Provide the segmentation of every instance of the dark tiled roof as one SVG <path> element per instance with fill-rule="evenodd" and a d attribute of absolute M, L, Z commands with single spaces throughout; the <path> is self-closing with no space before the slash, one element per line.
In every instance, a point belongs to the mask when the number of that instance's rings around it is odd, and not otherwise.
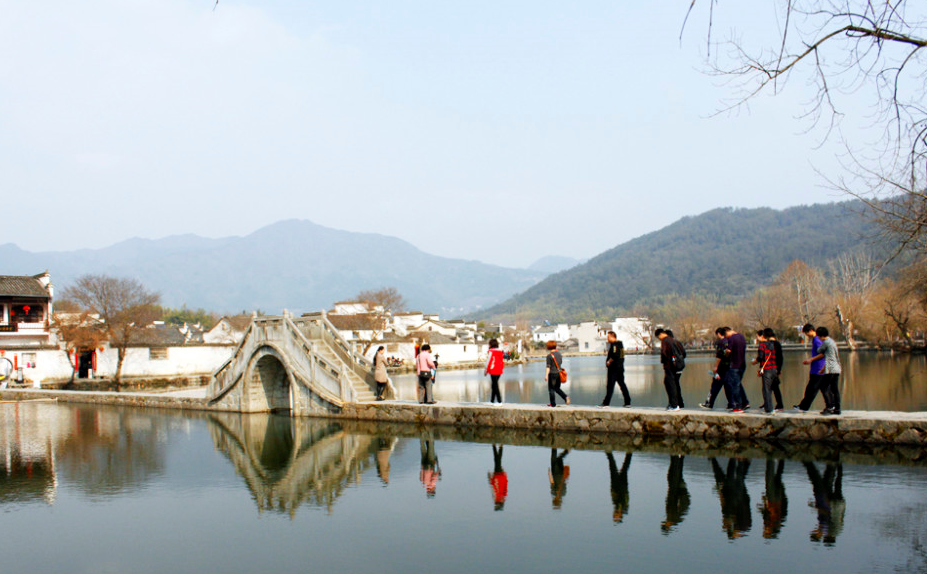
<path fill-rule="evenodd" d="M 238 331 L 243 331 L 247 329 L 250 324 L 252 320 L 252 315 L 238 315 L 236 316 L 230 316 L 224 317 L 232 328 Z"/>
<path fill-rule="evenodd" d="M 29 276 L 0 276 L 0 296 L 50 298 L 47 291 L 36 278 Z"/>
<path fill-rule="evenodd" d="M 181 346 L 186 342 L 186 338 L 176 327 L 169 325 L 152 325 L 140 331 L 133 341 L 133 345 L 138 346 Z"/>

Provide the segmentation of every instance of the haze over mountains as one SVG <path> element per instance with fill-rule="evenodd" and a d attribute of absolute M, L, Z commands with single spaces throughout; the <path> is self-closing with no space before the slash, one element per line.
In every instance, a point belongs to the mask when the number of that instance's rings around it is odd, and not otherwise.
<path fill-rule="evenodd" d="M 637 306 L 657 303 L 672 295 L 706 294 L 724 302 L 732 302 L 769 283 L 794 260 L 801 259 L 810 265 L 819 266 L 847 251 L 865 246 L 874 233 L 871 222 L 862 214 L 862 204 L 858 201 L 795 207 L 783 210 L 719 208 L 696 216 L 686 217 L 660 230 L 642 236 L 612 248 L 580 265 L 548 277 L 524 292 L 498 305 L 470 315 L 476 319 L 509 320 L 515 316 L 531 320 L 572 321 L 607 318 L 630 312 Z"/>
<path fill-rule="evenodd" d="M 295 312 L 329 308 L 333 302 L 354 296 L 359 290 L 395 285 L 413 308 L 445 315 L 497 320 L 519 317 L 533 320 L 568 321 L 609 317 L 677 294 L 706 293 L 731 302 L 768 283 L 795 258 L 817 266 L 865 243 L 872 230 L 858 203 L 847 202 L 784 209 L 718 209 L 682 219 L 666 227 L 614 247 L 585 262 L 558 256 L 543 257 L 526 270 L 428 255 L 402 239 L 381 235 L 334 230 L 303 220 L 280 221 L 245 236 L 210 239 L 190 234 L 154 240 L 132 239 L 101 249 L 38 253 L 25 252 L 12 244 L 0 245 L 0 274 L 34 274 L 48 269 L 59 289 L 86 272 L 136 277 L 150 288 L 159 291 L 166 305 L 208 309 L 224 313 L 255 310 L 278 314 L 284 307 Z"/>
<path fill-rule="evenodd" d="M 246 236 L 209 239 L 190 234 L 155 240 L 132 239 L 101 249 L 38 253 L 25 252 L 12 244 L 0 245 L 1 274 L 34 274 L 48 269 L 56 286 L 63 287 L 84 272 L 135 277 L 162 294 L 163 304 L 205 309 L 231 313 L 259 309 L 270 314 L 283 310 L 304 311 L 330 308 L 333 302 L 352 297 L 360 290 L 395 285 L 414 308 L 451 316 L 496 303 L 531 286 L 547 274 L 543 272 L 504 268 L 483 263 L 433 256 L 398 238 L 374 234 L 348 232 L 328 228 L 303 220 L 288 220 L 272 224 Z"/>

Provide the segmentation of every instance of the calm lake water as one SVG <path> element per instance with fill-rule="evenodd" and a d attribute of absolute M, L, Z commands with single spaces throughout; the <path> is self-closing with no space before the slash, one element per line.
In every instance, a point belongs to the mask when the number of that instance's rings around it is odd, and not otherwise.
<path fill-rule="evenodd" d="M 0 405 L 0 521 L 3 572 L 151 572 L 461 572 L 690 572 L 927 572 L 927 456 L 924 452 L 731 443 L 722 446 L 691 441 L 642 443 L 640 438 L 390 425 L 364 425 L 266 415 L 187 414 L 179 412 L 32 403 Z"/>
<path fill-rule="evenodd" d="M 841 354 L 844 373 L 840 378 L 843 410 L 868 410 L 927 411 L 927 357 L 866 352 Z M 626 358 L 626 379 L 634 406 L 666 407 L 667 399 L 663 384 L 663 371 L 657 355 L 633 355 Z M 564 366 L 570 375 L 570 382 L 564 389 L 576 405 L 599 405 L 605 394 L 604 357 L 565 357 Z M 500 382 L 505 402 L 546 404 L 548 400 L 543 361 L 507 367 Z M 472 402 L 489 401 L 490 385 L 482 370 L 439 371 L 434 388 L 436 400 Z M 687 407 L 695 408 L 705 400 L 711 381 L 709 372 L 714 363 L 712 355 L 691 355 L 681 379 L 684 400 Z M 781 387 L 786 409 L 797 403 L 802 399 L 810 368 L 800 363 L 809 355 L 798 352 L 786 352 Z M 759 377 L 749 367 L 743 381 L 753 407 L 759 407 L 762 402 Z M 401 399 L 415 400 L 416 375 L 401 375 L 393 378 Z M 819 394 L 812 408 L 823 409 L 823 398 Z M 611 406 L 623 404 L 618 389 Z M 723 408 L 725 403 L 723 393 L 715 408 Z"/>

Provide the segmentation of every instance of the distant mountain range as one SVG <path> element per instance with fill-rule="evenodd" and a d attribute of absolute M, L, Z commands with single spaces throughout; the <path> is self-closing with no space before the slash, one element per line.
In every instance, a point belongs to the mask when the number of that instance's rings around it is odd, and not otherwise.
<path fill-rule="evenodd" d="M 697 216 L 686 217 L 666 227 L 614 247 L 582 264 L 552 275 L 503 303 L 470 315 L 474 318 L 493 320 L 510 319 L 515 316 L 533 320 L 568 321 L 613 317 L 618 313 L 629 312 L 639 304 L 657 303 L 673 294 L 685 295 L 703 293 L 731 302 L 770 282 L 794 260 L 800 259 L 811 265 L 821 265 L 847 251 L 865 244 L 873 234 L 872 224 L 862 213 L 862 204 L 858 202 L 793 207 L 780 211 L 772 209 L 716 209 Z"/>
<path fill-rule="evenodd" d="M 329 308 L 333 302 L 351 297 L 361 290 L 394 285 L 415 309 L 447 315 L 457 315 L 498 302 L 533 285 L 548 274 L 544 271 L 504 268 L 483 263 L 433 256 L 398 238 L 375 234 L 347 232 L 328 228 L 303 220 L 289 220 L 272 224 L 246 236 L 210 239 L 192 235 L 179 235 L 156 240 L 131 239 L 106 248 L 59 252 L 29 253 L 12 244 L 0 245 L 0 274 L 35 274 L 48 269 L 57 288 L 64 287 L 84 272 L 136 277 L 151 289 L 161 292 L 164 304 L 228 312 L 259 310 L 275 314 L 286 308 L 296 312 Z"/>

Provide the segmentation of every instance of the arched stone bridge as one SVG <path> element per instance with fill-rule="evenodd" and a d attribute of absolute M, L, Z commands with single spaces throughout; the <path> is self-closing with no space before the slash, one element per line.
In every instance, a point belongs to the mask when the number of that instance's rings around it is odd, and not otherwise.
<path fill-rule="evenodd" d="M 288 412 L 295 416 L 339 413 L 345 404 L 373 400 L 372 366 L 368 360 L 356 353 L 326 318 L 324 312 L 295 318 L 285 310 L 282 316 L 255 317 L 231 358 L 217 370 L 207 389 L 207 403 L 216 410 L 240 412 Z"/>

